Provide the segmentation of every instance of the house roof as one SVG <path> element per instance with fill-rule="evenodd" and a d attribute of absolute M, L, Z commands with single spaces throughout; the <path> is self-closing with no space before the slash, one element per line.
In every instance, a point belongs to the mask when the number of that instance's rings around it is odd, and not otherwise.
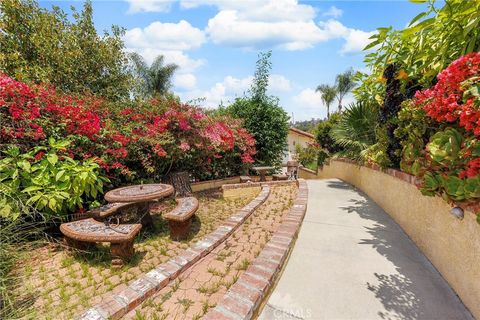
<path fill-rule="evenodd" d="M 301 135 L 314 139 L 316 137 L 312 134 L 298 129 L 296 128 L 291 128 L 293 127 L 289 128 L 289 130 Z"/>

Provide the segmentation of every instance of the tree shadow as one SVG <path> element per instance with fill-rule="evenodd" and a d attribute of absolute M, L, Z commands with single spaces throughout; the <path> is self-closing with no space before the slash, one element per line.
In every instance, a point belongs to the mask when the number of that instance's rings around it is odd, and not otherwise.
<path fill-rule="evenodd" d="M 328 180 L 327 182 L 327 186 L 330 188 L 340 189 L 347 190 L 357 190 L 353 186 L 348 184 L 341 181 L 333 180 Z"/>
<path fill-rule="evenodd" d="M 339 207 L 350 214 L 355 214 L 374 223 L 364 227 L 371 238 L 360 240 L 359 244 L 371 246 L 380 254 L 390 261 L 395 267 L 397 274 L 385 274 L 373 273 L 378 282 L 365 284 L 367 289 L 375 294 L 376 298 L 382 303 L 386 311 L 379 311 L 378 315 L 383 319 L 431 319 L 438 318 L 438 305 L 444 305 L 443 310 L 450 310 L 441 317 L 445 319 L 472 319 L 460 311 L 461 304 L 460 300 L 450 299 L 456 295 L 448 286 L 445 281 L 438 273 L 428 260 L 408 237 L 397 223 L 384 212 L 374 201 L 370 200 L 366 194 L 341 181 L 329 181 L 328 186 L 334 188 L 349 189 L 357 195 L 354 199 L 350 199 L 351 206 Z"/>

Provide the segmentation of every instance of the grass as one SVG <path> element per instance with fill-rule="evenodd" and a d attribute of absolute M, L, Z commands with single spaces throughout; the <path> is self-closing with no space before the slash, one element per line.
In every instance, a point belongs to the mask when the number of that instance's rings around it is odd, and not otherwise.
<path fill-rule="evenodd" d="M 20 300 L 16 294 L 16 289 L 21 286 L 25 277 L 32 275 L 33 269 L 29 264 L 25 265 L 23 274 L 17 273 L 14 267 L 28 257 L 28 253 L 37 246 L 43 243 L 41 237 L 43 234 L 43 230 L 37 226 L 20 218 L 14 221 L 8 221 L 0 218 L 1 229 L 0 236 L 0 319 L 18 318 L 26 314 L 29 307 L 33 302 L 33 298 L 32 293 L 29 293 Z"/>

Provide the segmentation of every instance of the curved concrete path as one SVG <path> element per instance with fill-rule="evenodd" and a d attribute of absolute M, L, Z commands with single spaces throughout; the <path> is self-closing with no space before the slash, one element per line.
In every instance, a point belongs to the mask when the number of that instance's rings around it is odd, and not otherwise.
<path fill-rule="evenodd" d="M 308 209 L 295 246 L 283 274 L 259 317 L 261 319 L 444 319 L 474 319 L 444 279 L 397 224 L 377 205 L 365 195 L 351 186 L 337 179 L 329 180 L 308 180 L 309 194 Z"/>

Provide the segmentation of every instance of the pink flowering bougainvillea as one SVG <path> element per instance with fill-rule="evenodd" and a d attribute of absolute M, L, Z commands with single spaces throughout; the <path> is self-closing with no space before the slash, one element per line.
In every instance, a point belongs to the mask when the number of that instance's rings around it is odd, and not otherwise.
<path fill-rule="evenodd" d="M 478 139 L 480 135 L 480 53 L 476 52 L 464 56 L 454 61 L 437 76 L 438 82 L 432 88 L 417 92 L 412 102 L 413 107 L 424 111 L 426 116 L 436 121 L 438 126 L 436 131 L 430 138 L 423 150 L 412 150 L 413 146 L 405 149 L 414 152 L 404 153 L 404 159 L 409 156 L 419 154 L 418 159 L 411 159 L 416 163 L 412 168 L 412 172 L 423 179 L 421 189 L 424 194 L 432 195 L 436 194 L 441 196 L 448 201 L 458 201 L 477 202 L 480 198 L 480 143 Z"/>
<path fill-rule="evenodd" d="M 67 138 L 73 142 L 65 154 L 77 159 L 94 159 L 115 185 L 134 180 L 157 180 L 170 171 L 181 170 L 189 170 L 197 179 L 207 179 L 238 174 L 244 166 L 252 163 L 255 152 L 255 140 L 242 126 L 241 121 L 225 116 L 219 117 L 206 114 L 203 109 L 174 101 L 154 99 L 136 104 L 130 103 L 113 105 L 107 101 L 88 95 L 77 97 L 62 94 L 51 87 L 39 85 L 30 85 L 14 80 L 7 76 L 0 75 L 0 145 L 14 144 L 25 150 L 37 145 L 42 145 L 48 137 Z"/>

